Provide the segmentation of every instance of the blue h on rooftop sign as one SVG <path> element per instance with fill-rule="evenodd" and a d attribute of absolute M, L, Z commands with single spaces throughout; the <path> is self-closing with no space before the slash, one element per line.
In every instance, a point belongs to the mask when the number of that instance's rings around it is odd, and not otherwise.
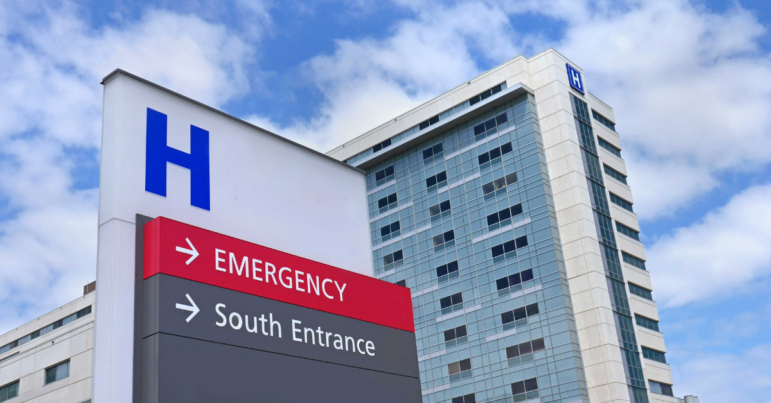
<path fill-rule="evenodd" d="M 581 73 L 570 65 L 571 64 L 566 64 L 568 79 L 571 87 L 576 90 L 582 94 L 584 94 L 584 87 L 582 79 Z"/>
<path fill-rule="evenodd" d="M 166 197 L 167 172 L 166 167 L 168 162 L 190 170 L 191 184 L 191 205 L 206 210 L 210 210 L 210 184 L 209 161 L 209 132 L 195 126 L 191 125 L 191 150 L 189 154 L 168 146 L 167 141 L 167 115 L 149 108 L 147 109 L 146 174 L 145 191 Z"/>

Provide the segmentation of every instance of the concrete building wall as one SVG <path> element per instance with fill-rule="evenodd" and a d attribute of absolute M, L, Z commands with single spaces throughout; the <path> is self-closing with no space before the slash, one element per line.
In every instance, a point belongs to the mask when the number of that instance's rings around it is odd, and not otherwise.
<path fill-rule="evenodd" d="M 0 346 L 4 346 L 91 306 L 91 313 L 85 315 L 5 352 L 0 355 L 0 387 L 19 381 L 18 396 L 5 401 L 9 403 L 29 402 L 34 403 L 75 403 L 90 402 L 91 392 L 93 353 L 93 332 L 94 318 L 93 309 L 96 293 L 91 292 L 53 311 L 0 336 Z M 46 369 L 69 360 L 69 376 L 59 380 L 46 384 Z"/>

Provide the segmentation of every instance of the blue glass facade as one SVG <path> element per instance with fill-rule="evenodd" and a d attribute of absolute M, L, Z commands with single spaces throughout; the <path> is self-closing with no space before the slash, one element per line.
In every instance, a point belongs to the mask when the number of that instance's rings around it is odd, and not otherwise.
<path fill-rule="evenodd" d="M 539 125 L 533 98 L 529 93 L 450 129 L 367 170 L 368 201 L 375 277 L 410 287 L 412 294 L 424 402 L 518 402 L 538 399 L 542 402 L 588 402 L 587 392 Z"/>

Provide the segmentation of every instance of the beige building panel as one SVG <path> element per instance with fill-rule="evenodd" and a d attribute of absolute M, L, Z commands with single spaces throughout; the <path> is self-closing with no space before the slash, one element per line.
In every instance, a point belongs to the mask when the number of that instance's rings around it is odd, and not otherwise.
<path fill-rule="evenodd" d="M 558 215 L 569 209 L 578 206 L 585 206 L 591 209 L 591 201 L 586 190 L 579 187 L 574 187 L 563 191 L 553 194 L 555 209 Z M 584 214 L 574 216 L 594 221 L 594 214 Z M 564 224 L 572 223 L 576 219 L 569 219 Z"/>
<path fill-rule="evenodd" d="M 622 264 L 623 268 L 622 269 L 625 280 L 632 283 L 649 290 L 653 289 L 651 278 L 649 272 L 635 268 L 627 264 Z"/>
<path fill-rule="evenodd" d="M 639 222 L 636 214 L 624 209 L 612 202 L 610 202 L 611 217 L 614 219 L 627 226 L 639 230 Z"/>
<path fill-rule="evenodd" d="M 591 93 L 587 92 L 587 100 L 591 108 L 612 121 L 615 122 L 615 115 L 613 109 Z"/>
<path fill-rule="evenodd" d="M 547 161 L 554 162 L 558 161 L 563 158 L 570 157 L 582 163 L 579 167 L 580 167 L 583 172 L 583 163 L 581 149 L 579 145 L 572 141 L 563 141 L 548 148 L 546 148 L 544 153 Z M 550 170 L 550 172 L 550 178 L 552 175 Z"/>
<path fill-rule="evenodd" d="M 567 224 L 582 220 L 585 220 L 593 222 L 593 212 L 590 206 L 580 203 L 567 204 L 567 203 L 572 200 L 565 200 L 564 203 L 571 206 L 567 208 L 562 209 L 557 212 L 557 218 L 558 222 Z M 559 197 L 567 197 L 571 196 L 571 192 L 562 192 Z M 577 193 L 575 197 L 581 197 Z M 555 205 L 556 203 L 556 196 L 555 198 Z"/>
<path fill-rule="evenodd" d="M 619 249 L 629 254 L 639 258 L 646 261 L 645 250 L 643 244 L 620 233 L 618 233 L 617 237 L 616 237 Z"/>
<path fill-rule="evenodd" d="M 629 300 L 631 311 L 635 313 L 657 321 L 660 320 L 658 312 L 656 303 L 643 298 L 637 296 L 633 294 L 629 294 Z"/>
<path fill-rule="evenodd" d="M 625 162 L 623 159 L 616 156 L 606 149 L 602 147 L 601 148 L 598 143 L 598 148 L 599 156 L 601 161 L 608 161 L 608 165 L 614 168 L 617 167 L 620 167 L 616 169 L 623 173 L 626 173 L 626 167 Z"/>
<path fill-rule="evenodd" d="M 513 76 L 509 79 L 507 81 L 507 87 L 510 87 L 516 84 L 521 83 L 529 87 L 531 86 L 530 77 L 531 76 L 527 73 L 523 72 Z"/>
<path fill-rule="evenodd" d="M 626 385 L 616 384 L 609 384 L 590 388 L 588 392 L 591 403 L 629 403 L 628 393 Z"/>
<path fill-rule="evenodd" d="M 623 151 L 623 148 L 621 142 L 620 137 L 618 133 L 608 128 L 594 119 L 592 125 L 594 133 L 598 136 L 601 137 L 608 142 L 612 144 Z"/>
<path fill-rule="evenodd" d="M 451 108 L 453 108 L 456 104 L 453 98 L 452 94 L 446 94 L 438 98 L 436 102 L 437 106 L 437 110 L 441 111 L 440 113 L 444 112 Z"/>
<path fill-rule="evenodd" d="M 591 349 L 606 346 L 609 348 L 619 348 L 618 340 L 614 325 L 611 323 L 602 323 L 597 325 L 577 330 L 577 331 L 582 349 Z"/>
<path fill-rule="evenodd" d="M 576 139 L 572 141 L 578 142 L 578 136 L 576 132 L 574 119 L 570 112 L 563 110 L 559 110 L 545 118 L 540 118 L 539 121 L 542 133 L 556 128 L 560 128 L 570 134 L 564 138 L 566 139 Z M 551 144 L 545 144 L 545 149 L 556 144 L 556 142 Z"/>
<path fill-rule="evenodd" d="M 567 125 L 560 125 L 544 130 L 542 129 L 541 135 L 545 151 L 546 151 L 564 142 L 572 142 L 577 144 L 577 137 L 574 129 Z M 556 123 L 559 119 L 559 113 L 552 115 L 550 119 Z"/>
<path fill-rule="evenodd" d="M 679 403 L 678 399 L 674 397 L 671 397 L 658 394 L 650 393 L 649 391 L 650 401 L 652 403 Z"/>
<path fill-rule="evenodd" d="M 604 289 L 607 293 L 607 283 L 604 274 L 596 271 L 590 271 L 581 276 L 571 278 L 570 287 L 571 293 L 579 293 L 589 291 L 595 288 L 599 288 Z"/>
<path fill-rule="evenodd" d="M 617 346 L 605 345 L 603 346 L 597 347 L 584 350 L 582 354 L 583 361 L 585 366 L 592 366 L 600 364 L 604 362 L 615 362 L 622 363 L 621 350 Z"/>
<path fill-rule="evenodd" d="M 584 191 L 588 192 L 588 186 L 585 176 L 581 175 L 575 171 L 557 178 L 551 178 L 551 174 L 550 176 L 552 189 L 553 194 L 560 193 L 571 189 L 576 188 L 584 189 Z"/>
<path fill-rule="evenodd" d="M 548 68 L 550 65 L 548 58 L 546 56 L 546 51 L 532 57 L 528 60 L 529 72 L 531 76 L 536 74 Z"/>
<path fill-rule="evenodd" d="M 609 308 L 597 308 L 593 310 L 583 312 L 579 315 L 576 315 L 576 329 L 588 329 L 600 325 L 614 325 L 615 321 L 614 312 Z"/>
<path fill-rule="evenodd" d="M 672 385 L 673 383 L 671 372 L 669 365 L 646 359 L 644 359 L 644 371 L 647 378 L 655 381 Z"/>
<path fill-rule="evenodd" d="M 603 172 L 605 185 L 608 191 L 615 194 L 620 197 L 634 204 L 634 202 L 631 190 L 629 186 L 622 183 L 604 174 L 604 170 Z"/>
<path fill-rule="evenodd" d="M 507 81 L 507 76 L 505 68 L 502 66 L 498 67 L 489 72 L 488 78 L 489 86 L 488 88 L 499 84 Z"/>
<path fill-rule="evenodd" d="M 600 158 L 600 162 L 606 165 L 627 176 L 627 172 L 625 162 L 609 153 L 605 149 L 598 146 L 601 159 Z M 607 156 L 609 158 L 603 158 Z"/>
<path fill-rule="evenodd" d="M 600 288 L 595 287 L 585 291 L 572 293 L 573 308 L 575 313 L 577 314 L 595 309 L 604 308 L 610 310 L 611 306 L 610 296 L 606 287 Z M 597 346 L 595 344 L 586 347 Z M 615 333 L 613 333 L 613 334 L 615 338 Z"/>
<path fill-rule="evenodd" d="M 643 346 L 660 351 L 666 352 L 666 348 L 663 335 L 662 333 L 657 332 L 638 326 L 636 326 L 637 331 L 636 332 L 638 343 Z"/>
<path fill-rule="evenodd" d="M 567 244 L 563 242 L 563 254 L 566 261 L 572 259 L 579 257 L 586 254 L 591 254 L 600 257 L 600 252 L 599 245 L 596 240 L 589 238 L 581 239 L 575 242 L 567 243 Z"/>
<path fill-rule="evenodd" d="M 583 220 L 564 225 L 560 225 L 559 231 L 561 240 L 566 243 L 570 243 L 583 238 L 589 238 L 596 241 L 596 230 L 592 221 Z"/>
<path fill-rule="evenodd" d="M 600 255 L 591 250 L 586 253 L 579 254 L 575 257 L 565 260 L 567 274 L 569 280 L 588 274 L 593 273 L 604 275 L 604 270 L 602 266 L 602 259 Z M 571 292 L 572 293 L 573 284 L 570 282 Z M 587 243 L 593 242 L 592 240 Z"/>
<path fill-rule="evenodd" d="M 558 160 L 551 161 L 547 164 L 550 178 L 559 178 L 570 173 L 575 172 L 579 174 L 583 174 L 583 161 L 578 157 L 574 155 L 568 155 Z"/>
<path fill-rule="evenodd" d="M 503 64 L 506 76 L 509 79 L 518 75 L 524 73 L 529 75 L 529 64 L 526 58 L 522 56 L 518 56 Z"/>

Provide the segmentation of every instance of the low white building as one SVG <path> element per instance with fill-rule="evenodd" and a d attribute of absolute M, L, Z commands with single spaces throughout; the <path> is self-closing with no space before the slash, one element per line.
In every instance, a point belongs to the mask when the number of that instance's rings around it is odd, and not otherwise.
<path fill-rule="evenodd" d="M 66 403 L 82 403 L 91 402 L 93 350 L 93 339 L 95 288 L 95 282 L 85 286 L 83 296 L 57 309 L 0 336 L 0 402 L 19 403 L 24 402 L 45 403 L 49 402 Z"/>

